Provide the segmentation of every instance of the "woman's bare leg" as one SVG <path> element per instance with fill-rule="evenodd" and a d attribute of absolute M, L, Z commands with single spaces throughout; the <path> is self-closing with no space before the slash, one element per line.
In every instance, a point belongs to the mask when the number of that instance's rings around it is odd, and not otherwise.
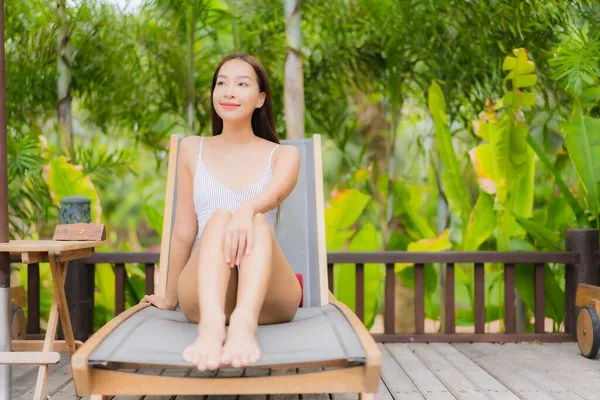
<path fill-rule="evenodd" d="M 225 260 L 223 247 L 224 243 L 225 228 L 231 216 L 227 210 L 217 210 L 206 224 L 190 262 L 195 265 L 186 266 L 179 279 L 178 290 L 182 309 L 188 318 L 194 322 L 199 317 L 198 330 L 198 339 L 184 351 L 183 358 L 197 367 L 201 371 L 208 369 L 213 370 L 219 367 L 222 347 L 225 337 L 226 311 L 226 299 L 230 282 L 231 270 Z M 193 296 L 198 299 L 197 308 L 194 300 L 186 297 Z"/>
<path fill-rule="evenodd" d="M 257 361 L 260 356 L 260 350 L 255 337 L 258 324 L 280 323 L 289 321 L 294 317 L 300 301 L 301 289 L 293 270 L 288 263 L 275 238 L 273 231 L 262 214 L 258 214 L 254 217 L 253 230 L 254 241 L 250 255 L 244 256 L 239 269 L 238 285 L 236 305 L 230 319 L 226 342 L 222 352 L 221 363 L 238 368 Z"/>

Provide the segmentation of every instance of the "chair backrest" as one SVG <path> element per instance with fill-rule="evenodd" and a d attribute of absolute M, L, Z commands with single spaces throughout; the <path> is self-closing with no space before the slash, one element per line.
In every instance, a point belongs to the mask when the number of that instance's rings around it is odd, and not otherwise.
<path fill-rule="evenodd" d="M 283 140 L 280 144 L 293 145 L 299 149 L 301 156 L 301 163 L 298 181 L 294 190 L 282 204 L 279 223 L 275 231 L 279 244 L 295 272 L 304 274 L 304 306 L 320 306 L 328 303 L 328 291 L 326 253 L 321 148 L 321 135 L 315 135 L 311 138 L 296 140 Z M 158 294 L 165 294 L 172 229 L 175 213 L 176 196 L 177 162 L 179 146 L 182 137 L 172 136 L 171 141 L 167 182 L 160 261 L 160 276 L 157 290 Z"/>

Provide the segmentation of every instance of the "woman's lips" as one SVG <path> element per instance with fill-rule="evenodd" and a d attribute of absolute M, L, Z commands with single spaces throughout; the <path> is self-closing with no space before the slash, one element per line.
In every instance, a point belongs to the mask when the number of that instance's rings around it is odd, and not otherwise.
<path fill-rule="evenodd" d="M 229 103 L 221 103 L 221 105 L 224 109 L 229 110 L 235 109 L 235 108 L 239 107 L 239 104 Z"/>

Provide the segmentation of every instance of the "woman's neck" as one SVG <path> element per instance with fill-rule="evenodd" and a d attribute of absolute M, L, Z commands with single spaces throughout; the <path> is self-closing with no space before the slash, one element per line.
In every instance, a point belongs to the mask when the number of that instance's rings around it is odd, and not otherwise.
<path fill-rule="evenodd" d="M 256 138 L 252 128 L 251 120 L 241 122 L 227 121 L 223 121 L 223 129 L 221 135 L 220 135 L 224 141 L 230 144 L 246 144 L 250 142 Z"/>

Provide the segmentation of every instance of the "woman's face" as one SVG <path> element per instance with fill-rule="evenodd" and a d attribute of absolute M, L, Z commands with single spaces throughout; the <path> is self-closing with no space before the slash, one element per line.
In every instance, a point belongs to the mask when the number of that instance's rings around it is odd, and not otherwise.
<path fill-rule="evenodd" d="M 257 76 L 252 66 L 243 60 L 237 59 L 233 59 L 223 64 L 218 74 L 212 97 L 214 107 L 217 113 L 224 121 L 229 120 L 231 121 L 250 118 L 256 108 L 260 108 L 264 104 L 265 98 L 265 93 L 261 92 Z"/>

